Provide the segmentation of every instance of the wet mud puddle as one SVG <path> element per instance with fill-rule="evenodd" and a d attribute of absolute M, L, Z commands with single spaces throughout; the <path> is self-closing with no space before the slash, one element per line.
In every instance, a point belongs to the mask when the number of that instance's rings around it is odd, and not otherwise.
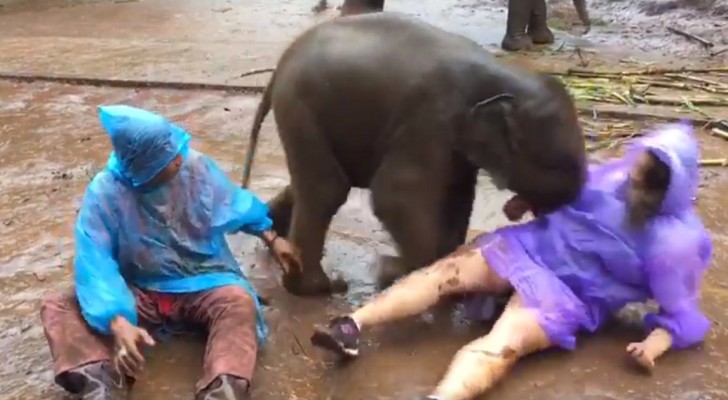
<path fill-rule="evenodd" d="M 0 147 L 1 209 L 3 234 L 0 240 L 0 284 L 6 299 L 0 306 L 0 348 L 11 361 L 0 365 L 0 389 L 10 399 L 62 399 L 62 394 L 51 383 L 50 359 L 36 315 L 42 294 L 68 286 L 72 248 L 71 229 L 80 195 L 90 176 L 102 166 L 109 152 L 107 140 L 97 125 L 94 109 L 97 104 L 123 102 L 158 110 L 188 128 L 195 136 L 194 147 L 212 155 L 234 178 L 240 176 L 239 164 L 245 139 L 237 133 L 240 126 L 249 126 L 258 100 L 254 97 L 201 93 L 90 88 L 45 84 L 0 84 L 0 126 L 4 126 Z M 231 236 L 230 243 L 256 285 L 273 302 L 267 312 L 273 334 L 260 355 L 255 381 L 255 399 L 307 398 L 356 399 L 399 399 L 425 392 L 435 384 L 459 347 L 487 331 L 487 327 L 463 323 L 457 309 L 426 314 L 367 334 L 361 359 L 342 368 L 310 346 L 308 340 L 313 326 L 360 303 L 375 291 L 373 271 L 379 256 L 395 254 L 390 239 L 372 215 L 367 191 L 355 191 L 336 217 L 329 235 L 324 265 L 350 282 L 349 294 L 328 299 L 297 299 L 277 288 L 275 269 L 255 238 Z M 728 192 L 720 171 L 703 188 L 700 207 L 716 236 L 716 266 L 711 273 L 705 293 L 706 308 L 716 323 L 713 335 L 703 349 L 669 355 L 650 379 L 629 370 L 621 353 L 628 342 L 639 337 L 639 333 L 619 330 L 584 339 L 578 353 L 554 352 L 536 356 L 522 363 L 492 395 L 504 399 L 530 398 L 627 399 L 655 398 L 660 399 L 725 398 L 721 386 L 726 376 L 726 294 L 725 209 L 720 205 L 721 194 Z M 146 373 L 133 390 L 133 399 L 188 399 L 200 369 L 203 341 L 184 337 L 159 346 L 150 357 Z M 272 122 L 266 122 L 252 188 L 264 198 L 271 198 L 288 180 Z M 509 195 L 496 192 L 483 177 L 471 226 L 472 230 L 489 230 L 506 222 L 499 208 Z M 707 137 L 704 147 L 714 152 L 725 151 L 725 144 Z"/>

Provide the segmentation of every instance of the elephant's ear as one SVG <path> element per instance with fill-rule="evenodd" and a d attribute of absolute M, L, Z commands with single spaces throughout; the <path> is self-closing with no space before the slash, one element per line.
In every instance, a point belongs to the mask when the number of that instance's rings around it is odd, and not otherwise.
<path fill-rule="evenodd" d="M 470 118 L 477 121 L 481 121 L 487 124 L 493 125 L 493 122 L 498 121 L 503 124 L 504 129 L 500 133 L 504 135 L 503 139 L 507 144 L 512 152 L 517 152 L 519 148 L 520 137 L 518 125 L 514 110 L 514 103 L 515 97 L 509 93 L 502 93 L 478 102 L 470 109 Z"/>

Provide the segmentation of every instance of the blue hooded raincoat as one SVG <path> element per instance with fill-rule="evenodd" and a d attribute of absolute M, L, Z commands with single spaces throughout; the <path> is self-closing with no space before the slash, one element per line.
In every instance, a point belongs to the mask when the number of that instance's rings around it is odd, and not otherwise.
<path fill-rule="evenodd" d="M 258 309 L 258 337 L 263 340 L 268 332 L 254 289 L 244 276 L 227 243 L 225 234 L 241 231 L 254 234 L 271 228 L 267 205 L 251 193 L 232 184 L 224 173 L 210 158 L 189 148 L 190 135 L 180 127 L 154 113 L 123 105 L 98 107 L 101 124 L 110 137 L 114 147 L 105 169 L 96 175 L 87 188 L 75 227 L 75 286 L 82 313 L 88 324 L 99 333 L 108 334 L 111 320 L 119 314 L 132 323 L 137 324 L 136 302 L 128 286 L 165 293 L 191 293 L 228 285 L 240 285 L 252 295 Z M 183 164 L 174 178 L 158 187 L 143 189 L 145 185 L 179 155 L 183 156 Z"/>
<path fill-rule="evenodd" d="M 483 254 L 490 267 L 510 282 L 523 299 L 526 306 L 536 310 L 542 326 L 554 344 L 572 350 L 576 341 L 575 334 L 580 330 L 594 331 L 626 304 L 654 299 L 660 306 L 659 313 L 647 315 L 645 323 L 649 328 L 662 327 L 672 334 L 674 347 L 681 348 L 701 342 L 709 329 L 710 323 L 700 310 L 698 297 L 701 279 L 710 261 L 712 248 L 710 237 L 696 213 L 693 202 L 698 188 L 699 149 L 690 125 L 676 124 L 665 126 L 640 139 L 634 141 L 624 157 L 590 169 L 588 182 L 577 201 L 552 213 L 523 224 L 505 227 L 477 239 Z M 626 199 L 630 170 L 639 154 L 646 150 L 651 151 L 671 169 L 670 184 L 660 212 L 642 228 L 632 228 L 625 222 L 627 213 Z M 469 311 L 471 317 L 478 318 L 478 301 L 474 301 Z"/>

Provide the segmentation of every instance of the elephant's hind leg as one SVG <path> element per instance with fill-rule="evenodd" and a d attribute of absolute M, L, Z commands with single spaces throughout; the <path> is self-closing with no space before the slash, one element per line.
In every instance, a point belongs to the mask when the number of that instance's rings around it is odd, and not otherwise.
<path fill-rule="evenodd" d="M 331 293 L 332 288 L 331 283 L 322 268 L 321 263 L 326 233 L 333 217 L 340 207 L 347 199 L 350 188 L 349 182 L 320 129 L 308 111 L 302 106 L 298 106 L 295 113 L 285 118 L 277 118 L 281 137 L 286 154 L 291 180 L 291 189 L 293 202 L 289 239 L 299 249 L 302 266 L 302 279 L 286 288 L 291 292 L 298 295 L 314 295 Z M 284 213 L 286 201 L 281 201 L 283 205 L 277 210 Z"/>

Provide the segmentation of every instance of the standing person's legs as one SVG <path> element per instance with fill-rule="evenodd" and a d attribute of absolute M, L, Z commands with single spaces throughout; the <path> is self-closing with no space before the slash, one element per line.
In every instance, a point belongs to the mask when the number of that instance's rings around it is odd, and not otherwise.
<path fill-rule="evenodd" d="M 183 320 L 204 324 L 207 328 L 208 336 L 204 360 L 203 375 L 196 385 L 196 400 L 238 400 L 247 398 L 256 362 L 257 352 L 256 319 L 256 307 L 253 299 L 246 290 L 238 286 L 231 285 L 184 296 L 180 309 Z"/>
<path fill-rule="evenodd" d="M 360 14 L 378 12 L 382 12 L 384 5 L 384 0 L 345 0 L 341 8 L 341 16 Z"/>
<path fill-rule="evenodd" d="M 519 294 L 514 294 L 508 304 L 505 310 L 488 335 L 475 340 L 458 351 L 445 376 L 429 399 L 448 400 L 466 400 L 471 399 L 487 391 L 498 381 L 503 378 L 518 359 L 527 355 L 550 347 L 551 343 L 546 333 L 539 323 L 536 310 L 523 307 Z"/>
<path fill-rule="evenodd" d="M 52 357 L 56 383 L 71 393 L 78 394 L 85 399 L 106 399 L 111 386 L 123 386 L 122 378 L 114 368 L 111 361 L 113 357 L 113 337 L 101 335 L 93 331 L 83 318 L 75 291 L 53 292 L 43 300 L 40 312 L 41 320 Z M 140 320 L 154 324 L 160 321 L 153 301 L 143 292 L 134 290 Z"/>
<path fill-rule="evenodd" d="M 411 273 L 348 316 L 334 318 L 327 327 L 318 327 L 311 339 L 313 344 L 344 355 L 357 356 L 360 331 L 365 327 L 386 323 L 423 312 L 438 302 L 441 298 L 455 294 L 479 291 L 495 294 L 502 293 L 510 289 L 509 283 L 496 274 L 487 264 L 477 244 L 471 244 L 460 248 L 451 254 L 429 266 Z"/>

